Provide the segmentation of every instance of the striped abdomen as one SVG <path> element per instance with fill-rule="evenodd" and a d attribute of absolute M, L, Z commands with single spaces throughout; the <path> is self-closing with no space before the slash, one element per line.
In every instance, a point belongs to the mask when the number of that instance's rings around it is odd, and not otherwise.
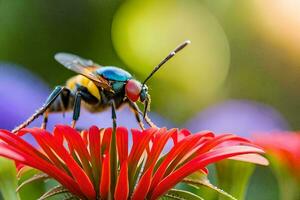
<path fill-rule="evenodd" d="M 101 101 L 101 96 L 98 88 L 92 81 L 85 77 L 81 75 L 78 75 L 71 78 L 67 81 L 66 86 L 69 90 L 70 91 L 64 91 L 53 103 L 50 107 L 49 110 L 51 112 L 56 112 L 69 111 L 73 109 L 76 92 L 81 91 L 84 96 L 82 96 L 82 100 L 87 104 L 91 104 L 100 103 Z"/>

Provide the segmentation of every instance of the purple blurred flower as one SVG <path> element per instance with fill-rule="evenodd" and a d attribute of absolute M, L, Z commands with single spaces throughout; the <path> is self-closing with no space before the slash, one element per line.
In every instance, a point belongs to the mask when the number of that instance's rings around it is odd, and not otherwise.
<path fill-rule="evenodd" d="M 17 125 L 21 123 L 28 117 L 38 108 L 41 106 L 49 93 L 49 89 L 43 81 L 39 79 L 28 71 L 21 67 L 17 65 L 8 63 L 0 63 L 0 92 L 1 96 L 0 101 L 0 128 L 5 129 L 13 129 Z M 34 124 L 37 125 L 37 123 Z"/>
<path fill-rule="evenodd" d="M 285 119 L 276 110 L 269 106 L 264 104 L 253 101 L 245 100 L 229 100 L 210 107 L 201 112 L 195 117 L 193 117 L 190 121 L 186 123 L 186 127 L 192 131 L 203 130 L 210 130 L 217 133 L 221 133 L 228 132 L 244 136 L 249 137 L 251 133 L 258 132 L 285 130 L 288 130 L 289 126 Z"/>

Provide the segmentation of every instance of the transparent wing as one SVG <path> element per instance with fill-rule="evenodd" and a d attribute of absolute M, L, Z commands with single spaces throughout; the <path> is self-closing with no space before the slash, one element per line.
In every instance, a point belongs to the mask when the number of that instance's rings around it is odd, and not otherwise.
<path fill-rule="evenodd" d="M 96 83 L 95 84 L 109 91 L 113 91 L 108 81 L 102 77 L 94 74 L 93 71 L 101 66 L 95 63 L 91 60 L 84 59 L 76 55 L 68 53 L 59 53 L 55 54 L 55 60 L 67 68 L 92 80 Z"/>

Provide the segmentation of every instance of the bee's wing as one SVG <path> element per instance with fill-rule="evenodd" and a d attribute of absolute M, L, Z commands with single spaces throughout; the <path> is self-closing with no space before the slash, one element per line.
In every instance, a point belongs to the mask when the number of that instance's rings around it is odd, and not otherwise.
<path fill-rule="evenodd" d="M 105 90 L 112 91 L 112 89 L 108 81 L 100 76 L 94 75 L 93 71 L 101 66 L 95 63 L 91 60 L 84 59 L 76 55 L 75 55 L 68 53 L 59 53 L 55 54 L 55 60 L 67 68 L 92 80 L 96 83 L 95 84 L 105 89 Z"/>

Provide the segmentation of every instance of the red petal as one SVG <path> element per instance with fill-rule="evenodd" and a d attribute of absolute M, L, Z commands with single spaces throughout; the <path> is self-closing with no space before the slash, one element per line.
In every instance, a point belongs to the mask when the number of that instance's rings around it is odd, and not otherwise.
<path fill-rule="evenodd" d="M 28 155 L 20 150 L 6 144 L 0 143 L 0 155 L 7 158 L 12 159 L 25 165 L 27 165 L 40 170 L 46 173 L 58 181 L 63 185 L 71 192 L 81 197 L 85 197 L 84 196 L 81 192 L 76 182 L 71 179 L 66 173 L 60 170 L 51 164 L 37 156 L 36 154 L 28 154 Z"/>
<path fill-rule="evenodd" d="M 182 130 L 175 132 L 172 136 L 173 141 L 174 145 L 175 145 L 184 138 L 192 134 L 191 133 L 190 131 L 186 129 L 182 129 Z"/>
<path fill-rule="evenodd" d="M 179 165 L 181 165 L 188 160 L 192 159 L 195 152 L 199 147 L 204 146 L 202 145 L 208 142 L 206 141 L 210 141 L 214 139 L 214 134 L 211 132 L 206 131 L 204 132 L 199 132 L 193 135 L 197 138 L 192 139 L 192 141 L 190 141 L 188 145 L 186 144 L 184 149 L 178 153 L 177 153 L 176 157 L 168 167 L 166 174 L 168 174 Z M 190 138 L 188 136 L 181 141 L 189 142 L 186 139 Z"/>
<path fill-rule="evenodd" d="M 229 147 L 225 147 L 216 149 L 201 155 L 190 161 L 185 164 L 181 167 L 165 178 L 159 183 L 155 189 L 152 194 L 151 199 L 152 200 L 156 199 L 173 187 L 182 180 L 182 179 L 200 169 L 212 163 L 231 157 L 243 154 L 256 153 L 262 153 L 264 152 L 260 149 L 256 148 L 247 146 L 233 146 Z"/>
<path fill-rule="evenodd" d="M 104 152 L 108 151 L 110 149 L 110 145 L 112 132 L 112 128 L 109 128 L 105 129 L 105 130 L 103 134 L 103 137 L 102 142 L 101 151 Z"/>
<path fill-rule="evenodd" d="M 128 133 L 127 129 L 122 127 L 118 127 L 116 133 L 117 146 L 119 159 L 120 165 L 121 166 L 122 166 L 124 161 L 127 160 L 128 154 Z"/>
<path fill-rule="evenodd" d="M 80 133 L 84 143 L 86 147 L 88 146 L 89 142 L 88 141 L 88 137 L 89 131 L 85 130 L 82 130 L 84 131 L 80 131 L 82 132 Z M 96 127 L 98 129 L 96 126 L 92 126 L 91 128 Z"/>
<path fill-rule="evenodd" d="M 154 133 L 160 129 L 151 128 L 141 132 L 140 131 L 132 130 L 133 141 L 133 145 L 131 149 L 131 151 L 128 158 L 129 174 L 130 177 L 134 175 L 137 165 L 140 159 L 142 154 L 149 145 L 149 142 Z"/>
<path fill-rule="evenodd" d="M 55 135 L 64 135 L 68 143 L 72 145 L 73 149 L 76 150 L 76 151 L 80 158 L 82 162 L 87 162 L 90 160 L 90 156 L 88 151 L 87 150 L 85 143 L 79 133 L 74 129 L 68 126 L 56 126 L 54 132 Z"/>
<path fill-rule="evenodd" d="M 100 131 L 96 126 L 92 126 L 87 133 L 87 135 L 89 142 L 89 146 L 91 157 L 91 164 L 96 185 L 95 184 L 95 188 L 99 188 L 100 180 L 101 167 L 102 163 L 101 154 L 101 142 Z"/>
<path fill-rule="evenodd" d="M 17 161 L 15 161 L 15 165 L 19 175 L 19 171 L 21 171 L 25 166 L 25 165 Z"/>
<path fill-rule="evenodd" d="M 114 195 L 114 199 L 119 200 L 127 200 L 129 194 L 129 190 L 128 173 L 128 165 L 126 161 L 124 161 L 121 167 L 120 174 L 118 178 Z"/>
<path fill-rule="evenodd" d="M 35 129 L 35 132 L 40 134 L 42 136 L 40 137 L 52 150 L 62 160 L 63 160 L 66 165 L 68 170 L 69 170 L 76 181 L 82 192 L 83 193 L 84 193 L 87 198 L 91 199 L 95 198 L 96 194 L 93 186 L 91 181 L 87 175 L 71 156 L 69 154 L 65 147 L 60 144 L 57 140 L 56 135 L 57 137 L 57 134 L 53 136 L 49 134 L 43 130 L 39 129 Z M 62 126 L 58 126 L 60 127 L 56 130 L 64 131 Z M 66 132 L 71 129 L 70 128 L 69 126 L 67 129 L 66 127 Z M 75 130 L 72 133 L 78 134 Z"/>
<path fill-rule="evenodd" d="M 170 173 L 175 168 L 182 158 L 181 155 L 184 155 L 191 151 L 195 145 L 200 139 L 200 138 L 208 136 L 212 134 L 211 132 L 207 132 L 205 133 L 200 133 L 193 135 L 191 135 L 183 139 L 173 147 L 164 160 L 160 165 L 156 171 L 156 173 L 154 174 L 152 182 L 150 191 L 151 191 L 156 187 L 160 180 L 164 177 L 165 173 L 168 170 Z M 175 158 L 178 161 L 174 162 Z M 170 166 L 170 165 L 172 161 L 172 166 Z"/>
<path fill-rule="evenodd" d="M 169 130 L 167 133 L 167 130 L 162 128 L 154 135 L 154 139 L 152 140 L 153 144 L 152 145 L 151 152 L 148 154 L 146 163 L 144 167 L 145 170 L 153 164 L 156 163 L 165 145 L 169 139 L 177 130 L 175 129 Z"/>
<path fill-rule="evenodd" d="M 51 134 L 44 130 L 36 129 L 23 129 L 22 132 L 22 134 L 26 134 L 28 131 L 33 136 L 39 145 L 48 157 L 54 164 L 57 167 L 63 170 L 65 170 L 65 166 L 57 156 L 58 155 L 54 154 L 50 147 L 49 147 L 47 142 L 44 139 L 43 135 L 46 134 L 53 136 Z M 41 133 L 42 132 L 44 133 Z"/>
<path fill-rule="evenodd" d="M 96 126 L 92 126 L 89 130 L 88 134 L 89 142 L 89 146 L 91 157 L 97 167 L 100 168 L 101 158 L 101 144 L 100 131 Z"/>
<path fill-rule="evenodd" d="M 181 134 L 185 137 L 186 137 L 192 134 L 188 129 L 181 129 L 180 131 L 180 135 Z"/>
<path fill-rule="evenodd" d="M 108 199 L 110 188 L 110 169 L 110 158 L 109 151 L 106 151 L 104 155 L 102 167 L 102 172 L 100 186 L 100 193 L 101 199 Z"/>
<path fill-rule="evenodd" d="M 232 141 L 245 142 L 249 143 L 249 140 L 248 140 L 244 138 L 239 137 L 235 135 L 229 134 L 222 134 L 224 135 L 219 135 L 212 140 L 211 140 L 206 143 L 200 148 L 197 150 L 196 154 L 198 155 L 202 153 L 206 152 L 221 144 L 225 142 Z"/>
<path fill-rule="evenodd" d="M 12 159 L 18 162 L 19 163 L 23 163 L 27 161 L 26 156 L 21 154 L 21 153 L 16 150 L 17 149 L 11 148 L 6 144 L 0 143 L 0 147 L 1 151 L 0 152 L 1 156 L 3 156 L 7 158 Z"/>
<path fill-rule="evenodd" d="M 207 175 L 208 175 L 209 172 L 207 168 L 206 167 L 201 169 L 200 168 L 201 173 L 203 173 Z"/>
<path fill-rule="evenodd" d="M 55 130 L 54 131 L 55 135 L 60 135 L 58 134 L 64 135 L 69 145 L 77 154 L 71 154 L 74 156 L 79 157 L 81 164 L 82 167 L 85 172 L 85 174 L 90 178 L 88 179 L 93 180 L 93 173 L 91 168 L 90 163 L 91 158 L 86 146 L 83 140 L 78 132 L 74 129 L 68 126 L 56 126 Z"/>
<path fill-rule="evenodd" d="M 269 164 L 268 160 L 264 157 L 258 154 L 243 154 L 245 155 L 240 155 L 232 157 L 230 157 L 230 159 L 235 160 L 246 162 L 248 162 L 261 165 L 267 165 Z"/>
<path fill-rule="evenodd" d="M 0 130 L 0 139 L 2 140 L 11 146 L 12 146 L 16 148 L 21 149 L 25 152 L 29 153 L 30 154 L 36 154 L 40 157 L 46 160 L 48 160 L 48 158 L 38 151 L 31 145 L 25 141 L 21 138 L 16 135 L 5 130 Z"/>
<path fill-rule="evenodd" d="M 148 193 L 150 187 L 151 179 L 153 168 L 153 166 L 151 166 L 145 173 L 141 178 L 134 191 L 132 196 L 131 200 L 139 200 L 146 199 L 146 197 Z"/>

